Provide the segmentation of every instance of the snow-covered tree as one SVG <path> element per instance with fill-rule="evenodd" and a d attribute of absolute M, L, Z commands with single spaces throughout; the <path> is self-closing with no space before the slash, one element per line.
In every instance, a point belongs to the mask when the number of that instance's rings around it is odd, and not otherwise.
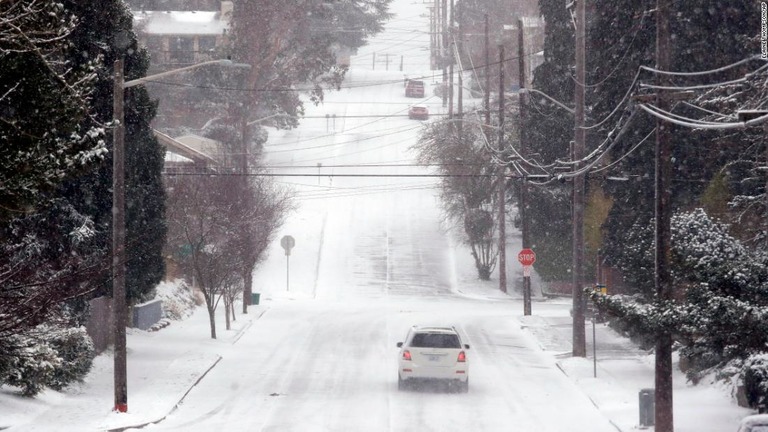
<path fill-rule="evenodd" d="M 721 366 L 735 359 L 743 360 L 754 354 L 765 352 L 768 345 L 768 255 L 748 249 L 728 232 L 728 226 L 714 221 L 700 208 L 692 211 L 675 214 L 672 221 L 672 246 L 674 287 L 678 301 L 660 302 L 652 296 L 633 298 L 625 296 L 603 296 L 592 293 L 592 298 L 600 309 L 618 318 L 620 328 L 642 340 L 650 340 L 662 329 L 672 329 L 675 339 L 682 345 L 681 358 L 686 361 L 688 376 L 695 381 L 704 372 L 713 367 Z"/>
<path fill-rule="evenodd" d="M 536 264 L 538 273 L 545 281 L 570 279 L 572 250 L 571 241 L 572 234 L 570 184 L 557 182 L 543 187 L 529 186 L 528 215 L 530 221 L 546 221 L 546 223 L 529 223 L 529 237 L 540 259 Z M 567 105 L 573 105 L 574 87 L 572 79 L 572 70 L 574 62 L 574 30 L 569 12 L 561 0 L 539 0 L 539 10 L 546 23 L 544 46 L 544 62 L 533 71 L 532 87 Z M 524 122 L 527 140 L 526 146 L 529 152 L 536 155 L 536 159 L 547 165 L 557 159 L 567 159 L 573 135 L 574 117 L 548 99 L 531 92 Z"/>
<path fill-rule="evenodd" d="M 42 0 L 8 0 L 0 3 L 0 111 L 2 118 L 0 125 L 0 219 L 5 222 L 10 218 L 34 211 L 40 194 L 54 189 L 65 179 L 82 172 L 102 160 L 106 152 L 103 126 L 85 121 L 92 115 L 90 99 L 93 94 L 99 58 L 90 58 L 78 65 L 71 64 L 67 58 L 74 50 L 70 37 L 78 22 L 77 17 L 61 3 Z"/>
<path fill-rule="evenodd" d="M 436 166 L 439 173 L 446 176 L 441 179 L 440 196 L 447 226 L 458 227 L 461 239 L 470 246 L 478 275 L 481 280 L 489 280 L 497 260 L 498 193 L 497 185 L 499 168 L 493 161 L 482 130 L 475 126 L 456 127 L 456 123 L 451 121 L 429 123 L 414 148 L 418 151 L 418 159 L 420 163 Z"/>
<path fill-rule="evenodd" d="M 145 86 L 137 86 L 126 90 L 124 107 L 126 132 L 125 137 L 126 158 L 125 169 L 126 191 L 126 291 L 129 303 L 145 300 L 152 295 L 153 290 L 164 274 L 163 249 L 166 235 L 165 214 L 165 194 L 162 178 L 165 150 L 154 137 L 151 124 L 156 112 L 156 102 L 151 100 Z M 133 27 L 133 16 L 123 0 L 66 0 L 67 7 L 76 14 L 79 23 L 69 37 L 76 50 L 70 61 L 74 65 L 90 58 L 103 58 L 102 66 L 96 69 L 97 77 L 91 102 L 93 115 L 90 121 L 96 124 L 109 124 L 113 117 L 113 62 L 120 57 L 125 61 L 125 76 L 127 80 L 146 76 L 149 65 L 149 54 L 140 48 Z M 82 212 L 92 217 L 96 225 L 102 249 L 111 250 L 112 196 L 112 151 L 96 169 L 65 183 L 58 193 Z M 111 295 L 111 272 L 105 272 L 92 283 L 100 285 L 98 295 Z M 110 133 L 107 146 L 111 148 L 113 141 Z"/>
<path fill-rule="evenodd" d="M 596 0 L 589 16 L 587 50 L 587 125 L 607 120 L 602 126 L 589 132 L 590 142 L 598 141 L 617 124 L 622 113 L 631 108 L 627 94 L 640 92 L 640 84 L 654 84 L 659 75 L 639 68 L 655 66 L 656 17 L 654 0 Z M 760 26 L 752 4 L 737 0 L 702 0 L 695 5 L 670 2 L 671 16 L 670 71 L 684 73 L 714 70 L 749 57 L 760 51 L 754 29 Z M 621 265 L 634 257 L 623 255 L 635 253 L 627 247 L 627 232 L 653 217 L 653 199 L 654 151 L 650 141 L 640 147 L 634 148 L 655 126 L 656 118 L 649 116 L 637 116 L 621 141 L 617 142 L 610 155 L 611 159 L 625 158 L 612 172 L 632 179 L 628 182 L 603 181 L 602 186 L 611 196 L 614 204 L 604 228 L 606 234 L 603 252 L 611 265 Z M 743 140 L 743 132 L 728 131 L 696 130 L 670 125 L 672 133 L 675 182 L 672 192 L 672 205 L 679 209 L 701 206 L 707 190 L 725 168 L 760 151 Z M 676 114 L 694 118 L 708 118 L 702 109 L 728 116 L 735 113 L 734 107 L 720 103 L 739 93 L 731 86 L 696 89 L 694 99 L 676 102 L 673 109 Z M 745 65 L 714 74 L 675 76 L 671 84 L 682 87 L 723 82 L 743 77 L 746 71 L 755 69 L 755 65 Z M 629 279 L 642 280 L 646 266 L 636 266 Z M 608 118 L 615 110 L 618 115 Z M 745 180 L 743 176 L 732 182 Z M 748 90 L 745 84 L 740 91 Z M 727 120 L 721 116 L 716 121 Z"/>
<path fill-rule="evenodd" d="M 24 396 L 32 397 L 46 388 L 60 390 L 73 383 L 82 381 L 90 370 L 95 353 L 91 339 L 82 327 L 75 328 L 41 325 L 0 340 L 0 383 L 18 387 Z"/>
<path fill-rule="evenodd" d="M 93 120 L 96 114 L 92 103 L 102 62 L 99 56 L 83 57 L 71 39 L 82 21 L 66 3 L 34 0 L 11 1 L 0 3 L 0 184 L 0 273 L 0 357 L 2 381 L 26 382 L 49 369 L 44 358 L 39 362 L 33 359 L 52 351 L 39 345 L 46 339 L 32 330 L 43 323 L 54 322 L 60 329 L 77 323 L 78 319 L 66 313 L 67 303 L 92 291 L 94 286 L 88 283 L 109 268 L 102 250 L 94 240 L 98 234 L 93 218 L 57 195 L 57 190 L 65 183 L 101 164 L 107 152 L 104 137 L 104 124 Z M 30 346 L 40 346 L 36 355 L 28 356 Z M 35 393 L 36 384 L 24 392 Z M 53 385 L 48 379 L 39 385 Z"/>

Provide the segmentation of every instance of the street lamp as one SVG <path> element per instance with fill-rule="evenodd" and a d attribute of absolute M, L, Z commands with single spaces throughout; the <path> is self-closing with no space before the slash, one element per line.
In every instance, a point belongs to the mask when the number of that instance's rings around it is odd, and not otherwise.
<path fill-rule="evenodd" d="M 127 317 L 125 285 L 125 187 L 124 164 L 124 89 L 147 83 L 163 77 L 214 64 L 225 66 L 249 68 L 248 64 L 236 64 L 229 60 L 213 60 L 128 81 L 124 80 L 123 59 L 117 59 L 114 63 L 113 120 L 114 125 L 113 138 L 113 229 L 112 251 L 113 291 L 113 299 L 114 365 L 114 410 L 118 412 L 127 412 L 126 332 Z"/>
<path fill-rule="evenodd" d="M 277 117 L 281 117 L 296 118 L 296 116 L 284 113 L 276 113 L 265 117 L 253 120 L 246 123 L 246 125 L 250 126 L 254 124 L 257 124 L 263 121 L 273 118 Z"/>

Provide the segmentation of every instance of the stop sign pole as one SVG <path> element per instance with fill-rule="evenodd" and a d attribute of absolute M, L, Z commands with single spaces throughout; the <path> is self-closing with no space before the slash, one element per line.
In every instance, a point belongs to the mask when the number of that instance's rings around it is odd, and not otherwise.
<path fill-rule="evenodd" d="M 536 260 L 536 254 L 532 249 L 524 248 L 518 254 L 518 260 L 523 266 L 523 291 L 524 311 L 524 315 L 531 315 L 531 297 L 530 274 L 532 266 Z"/>
<path fill-rule="evenodd" d="M 289 291 L 289 259 L 291 250 L 295 245 L 295 240 L 291 235 L 286 235 L 281 238 L 281 245 L 285 251 L 286 259 L 286 291 Z"/>

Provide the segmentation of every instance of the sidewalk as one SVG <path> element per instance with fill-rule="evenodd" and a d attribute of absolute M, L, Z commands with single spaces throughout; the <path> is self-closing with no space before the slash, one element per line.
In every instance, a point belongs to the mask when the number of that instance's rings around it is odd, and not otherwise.
<path fill-rule="evenodd" d="M 570 299 L 555 299 L 533 304 L 533 316 L 519 316 L 520 325 L 537 341 L 543 350 L 549 352 L 558 359 L 557 365 L 589 398 L 620 432 L 628 432 L 639 429 L 639 390 L 654 387 L 654 357 L 652 353 L 641 350 L 629 340 L 620 336 L 604 324 L 595 324 L 595 331 L 597 344 L 594 352 L 592 323 L 588 322 L 586 328 L 587 358 L 572 358 L 572 319 L 570 315 Z M 673 409 L 675 432 L 718 432 L 735 430 L 740 419 L 753 411 L 738 407 L 723 384 L 703 382 L 696 386 L 687 382 L 683 373 L 679 371 L 675 357 Z"/>
<path fill-rule="evenodd" d="M 158 422 L 170 414 L 184 397 L 221 359 L 221 354 L 232 348 L 239 338 L 267 309 L 263 306 L 251 306 L 247 315 L 239 314 L 228 332 L 217 317 L 217 339 L 205 339 L 210 333 L 207 312 L 204 307 L 198 308 L 193 315 L 182 321 L 176 321 L 159 332 L 129 331 L 127 336 L 128 358 L 128 413 L 117 413 L 112 411 L 113 391 L 113 357 L 108 353 L 97 357 L 91 370 L 84 383 L 72 386 L 63 393 L 47 390 L 36 398 L 17 406 L 0 406 L 0 430 L 11 432 L 48 432 L 56 430 L 101 431 L 121 431 Z M 201 342 L 194 344 L 189 344 L 190 334 Z M 162 337 L 162 343 L 152 342 L 157 337 Z"/>

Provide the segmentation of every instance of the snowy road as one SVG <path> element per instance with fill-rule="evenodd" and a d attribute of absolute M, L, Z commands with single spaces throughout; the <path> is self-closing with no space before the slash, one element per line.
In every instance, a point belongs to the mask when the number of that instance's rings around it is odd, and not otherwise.
<path fill-rule="evenodd" d="M 428 65 L 428 17 L 425 4 L 396 0 L 392 10 L 398 14 L 386 31 L 355 57 L 344 89 L 329 94 L 323 106 L 309 108 L 299 130 L 272 133 L 266 149 L 268 165 L 281 172 L 323 174 L 319 177 L 284 177 L 279 180 L 295 188 L 300 206 L 279 235 L 292 234 L 298 243 L 291 256 L 290 285 L 285 285 L 286 259 L 277 245 L 256 275 L 255 287 L 270 307 L 223 356 L 222 360 L 187 396 L 177 411 L 150 429 L 194 431 L 462 431 L 611 432 L 616 430 L 557 367 L 554 362 L 519 325 L 512 315 L 523 309 L 514 297 L 492 300 L 463 296 L 455 290 L 456 266 L 470 259 L 467 255 L 455 256 L 448 236 L 441 228 L 435 178 L 402 176 L 431 173 L 426 168 L 412 166 L 414 155 L 409 149 L 416 141 L 422 124 L 406 118 L 408 105 L 417 101 L 403 97 L 403 74 L 427 76 L 426 104 L 433 115 L 441 115 L 441 100 L 432 97 L 432 80 Z M 398 391 L 396 379 L 396 345 L 412 324 L 455 324 L 470 345 L 470 392 L 464 395 L 439 389 Z M 373 66 L 372 55 L 376 51 L 379 58 L 402 58 L 406 71 L 395 70 L 395 62 Z M 365 174 L 365 177 L 346 177 L 342 174 Z M 366 176 L 385 173 L 387 177 Z"/>
<path fill-rule="evenodd" d="M 233 347 L 220 363 L 187 397 L 179 409 L 153 429 L 164 430 L 209 431 L 220 429 L 258 431 L 491 431 L 508 430 L 531 431 L 615 431 L 579 389 L 554 366 L 554 362 L 524 333 L 513 325 L 507 302 L 487 302 L 445 296 L 431 299 L 400 297 L 341 303 L 309 300 L 296 300 L 272 306 Z M 396 342 L 401 339 L 411 322 L 421 322 L 449 316 L 471 344 L 471 388 L 468 394 L 452 393 L 440 388 L 399 392 L 396 383 Z"/>

